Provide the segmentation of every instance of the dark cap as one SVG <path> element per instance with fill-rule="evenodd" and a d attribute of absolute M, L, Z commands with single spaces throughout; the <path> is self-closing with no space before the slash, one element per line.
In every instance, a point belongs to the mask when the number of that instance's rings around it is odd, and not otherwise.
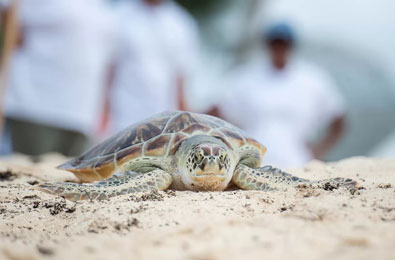
<path fill-rule="evenodd" d="M 295 40 L 295 36 L 292 28 L 289 24 L 285 23 L 279 23 L 272 25 L 264 31 L 263 38 L 266 41 L 281 40 L 289 42 L 289 43 L 293 43 Z"/>

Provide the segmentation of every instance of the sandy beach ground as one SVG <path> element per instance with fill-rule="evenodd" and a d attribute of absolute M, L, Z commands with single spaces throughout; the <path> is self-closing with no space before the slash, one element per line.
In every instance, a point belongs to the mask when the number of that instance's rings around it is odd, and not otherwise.
<path fill-rule="evenodd" d="M 318 161 L 311 162 L 305 168 L 289 170 L 292 174 L 313 179 L 336 177 L 351 177 L 360 183 L 361 189 L 353 190 L 339 189 L 329 190 L 305 188 L 291 188 L 284 192 L 266 192 L 237 190 L 222 192 L 206 192 L 172 191 L 120 196 L 107 201 L 84 201 L 75 203 L 34 190 L 35 184 L 47 181 L 76 180 L 72 174 L 53 168 L 66 159 L 57 155 L 47 155 L 38 163 L 31 162 L 27 157 L 17 156 L 0 160 L 0 259 L 198 259 L 205 260 L 220 259 L 395 259 L 395 159 L 350 158 L 339 162 L 326 164 Z"/>

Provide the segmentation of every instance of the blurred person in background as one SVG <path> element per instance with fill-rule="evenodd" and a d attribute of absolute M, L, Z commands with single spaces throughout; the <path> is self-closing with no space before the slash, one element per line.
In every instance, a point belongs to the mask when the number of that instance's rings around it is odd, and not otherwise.
<path fill-rule="evenodd" d="M 197 55 L 198 37 L 197 25 L 191 16 L 173 1 L 151 0 L 122 1 L 119 7 L 119 13 L 121 29 L 121 37 L 114 69 L 114 77 L 112 86 L 110 90 L 111 95 L 110 104 L 110 127 L 112 131 L 119 131 L 133 123 L 165 110 L 186 110 L 184 94 L 185 87 L 190 81 L 193 73 Z"/>
<path fill-rule="evenodd" d="M 265 31 L 262 43 L 268 51 L 269 61 L 242 72 L 235 91 L 231 92 L 219 102 L 219 110 L 223 117 L 237 124 L 262 143 L 266 145 L 268 149 L 264 162 L 281 167 L 292 167 L 301 166 L 314 158 L 322 158 L 339 139 L 344 127 L 345 106 L 342 98 L 338 93 L 331 78 L 318 67 L 296 59 L 293 55 L 295 44 L 295 35 L 291 26 L 286 23 L 279 23 L 273 25 Z M 320 139 L 312 142 L 313 137 L 321 129 L 325 130 Z"/>
<path fill-rule="evenodd" d="M 93 134 L 97 127 L 104 98 L 104 84 L 107 73 L 113 35 L 113 25 L 108 9 L 102 0 L 20 0 L 17 12 L 17 18 L 19 26 L 19 32 L 7 70 L 7 81 L 3 107 L 6 120 L 6 126 L 10 131 L 13 151 L 33 155 L 54 151 L 60 152 L 66 155 L 75 155 L 81 153 L 84 149 L 89 137 Z"/>
<path fill-rule="evenodd" d="M 10 1 L 6 0 L 0 0 L 0 68 L 0 155 L 4 155 L 12 153 L 10 133 L 4 126 L 4 113 L 2 104 L 4 103 L 4 99 L 7 71 L 8 66 L 11 54 L 12 54 L 13 48 L 16 44 L 18 35 L 19 34 L 18 29 L 19 28 L 16 17 L 16 13 L 19 5 L 19 0 Z"/>

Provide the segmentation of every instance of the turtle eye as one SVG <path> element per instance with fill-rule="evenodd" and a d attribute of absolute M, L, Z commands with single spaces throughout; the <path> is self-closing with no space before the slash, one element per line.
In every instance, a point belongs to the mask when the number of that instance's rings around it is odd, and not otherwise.
<path fill-rule="evenodd" d="M 220 160 L 222 163 L 225 162 L 225 161 L 227 157 L 228 156 L 224 153 L 221 153 L 220 158 Z"/>
<path fill-rule="evenodd" d="M 195 153 L 195 159 L 197 163 L 201 163 L 203 159 L 203 155 L 201 151 L 199 151 Z"/>

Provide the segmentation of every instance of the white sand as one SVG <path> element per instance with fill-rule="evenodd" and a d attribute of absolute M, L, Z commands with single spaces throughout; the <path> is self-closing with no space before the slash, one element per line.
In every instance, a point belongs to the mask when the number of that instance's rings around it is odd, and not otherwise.
<path fill-rule="evenodd" d="M 66 159 L 60 156 L 53 155 L 46 157 L 43 163 L 33 164 L 26 157 L 16 156 L 0 161 L 0 259 L 211 259 L 395 259 L 395 159 L 353 158 L 330 164 L 313 162 L 303 169 L 289 170 L 294 175 L 316 179 L 340 176 L 355 178 L 364 188 L 352 194 L 348 190 L 338 189 L 333 191 L 290 188 L 287 192 L 232 191 L 220 192 L 165 192 L 120 196 L 107 201 L 84 201 L 75 203 L 37 191 L 29 183 L 64 180 L 76 180 L 71 173 L 54 170 L 54 166 Z"/>

